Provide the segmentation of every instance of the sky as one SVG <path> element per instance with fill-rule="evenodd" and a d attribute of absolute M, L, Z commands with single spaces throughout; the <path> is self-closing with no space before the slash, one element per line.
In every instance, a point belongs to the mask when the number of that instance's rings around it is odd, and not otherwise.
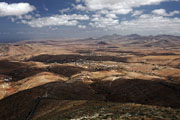
<path fill-rule="evenodd" d="M 131 34 L 150 35 L 165 34 L 176 35 L 180 35 L 180 0 L 0 0 L 0 42 L 3 41 L 24 40 L 29 39 L 47 39 L 68 38 L 72 38 L 95 37 L 104 35 L 115 34 L 126 35 Z"/>

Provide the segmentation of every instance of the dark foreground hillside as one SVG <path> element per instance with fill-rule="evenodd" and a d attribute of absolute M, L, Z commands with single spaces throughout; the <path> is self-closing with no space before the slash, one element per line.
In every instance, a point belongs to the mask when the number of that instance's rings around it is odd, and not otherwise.
<path fill-rule="evenodd" d="M 163 119 L 171 120 L 172 119 L 179 119 L 180 115 L 180 92 L 180 85 L 161 81 L 150 81 L 134 79 L 135 80 L 126 80 L 121 79 L 110 82 L 105 82 L 97 81 L 91 84 L 87 84 L 82 82 L 69 83 L 65 82 L 57 82 L 51 83 L 17 93 L 4 99 L 0 101 L 0 119 L 5 120 L 23 120 L 27 118 L 33 110 L 37 102 L 38 98 L 40 98 L 40 104 L 35 111 L 35 118 L 42 120 L 54 120 L 75 118 L 87 116 L 89 115 L 90 119 L 95 119 L 93 118 L 102 119 L 103 117 L 114 116 L 111 118 L 117 119 L 123 117 L 130 119 L 142 118 Z M 139 105 L 137 104 L 145 104 L 148 106 Z M 173 109 L 166 107 L 171 107 L 175 109 Z M 160 106 L 158 107 L 152 107 L 154 106 Z"/>

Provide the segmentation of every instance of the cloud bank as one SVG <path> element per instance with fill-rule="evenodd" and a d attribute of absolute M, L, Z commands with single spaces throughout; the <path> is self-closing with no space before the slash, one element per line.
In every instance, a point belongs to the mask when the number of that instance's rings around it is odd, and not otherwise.
<path fill-rule="evenodd" d="M 174 16 L 176 14 L 180 14 L 180 11 L 176 11 L 176 10 L 169 13 L 167 13 L 165 9 L 155 9 L 157 10 L 153 10 L 152 13 L 157 15 L 164 16 Z"/>
<path fill-rule="evenodd" d="M 40 14 L 38 17 L 34 15 L 35 16 L 27 14 L 37 9 L 28 3 L 17 3 L 9 4 L 4 2 L 0 2 L 0 16 L 22 16 L 17 18 L 21 19 L 21 23 L 29 25 L 30 27 L 37 28 L 56 26 L 75 26 L 81 29 L 94 29 L 99 30 L 113 31 L 123 33 L 144 33 L 155 34 L 160 32 L 165 33 L 175 33 L 180 34 L 180 18 L 175 16 L 176 15 L 180 14 L 180 11 L 176 10 L 168 11 L 163 8 L 154 9 L 146 13 L 144 9 L 136 9 L 142 6 L 154 5 L 158 5 L 164 2 L 175 1 L 179 0 L 74 0 L 77 2 L 71 5 L 71 7 L 65 8 L 58 10 L 58 13 L 50 16 L 41 17 Z M 10 20 L 15 21 L 14 18 Z"/>
<path fill-rule="evenodd" d="M 28 3 L 15 3 L 9 4 L 5 2 L 0 2 L 0 17 L 9 16 L 19 16 L 24 15 L 35 10 L 36 8 Z"/>
<path fill-rule="evenodd" d="M 78 25 L 79 21 L 89 20 L 90 19 L 89 16 L 85 15 L 76 14 L 68 15 L 64 14 L 62 15 L 56 15 L 48 17 L 44 17 L 36 19 L 34 19 L 31 21 L 24 21 L 23 23 L 30 25 L 32 27 L 40 27 L 38 28 L 49 26 L 74 26 Z M 83 27 L 81 26 L 79 27 L 84 28 L 84 25 Z"/>
<path fill-rule="evenodd" d="M 84 7 L 90 11 L 102 11 L 107 10 L 112 13 L 119 14 L 127 14 L 131 12 L 132 10 L 133 12 L 133 8 L 136 8 L 141 6 L 150 5 L 156 5 L 162 3 L 160 2 L 171 1 L 178 1 L 176 0 L 75 0 L 79 3 L 80 1 L 86 5 Z M 81 8 L 83 7 L 81 4 Z M 78 4 L 77 6 L 79 6 Z"/>

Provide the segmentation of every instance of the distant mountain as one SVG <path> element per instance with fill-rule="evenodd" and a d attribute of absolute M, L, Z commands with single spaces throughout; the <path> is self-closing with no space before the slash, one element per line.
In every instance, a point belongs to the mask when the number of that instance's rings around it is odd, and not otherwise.
<path fill-rule="evenodd" d="M 135 45 L 135 44 L 140 46 L 149 47 L 155 46 L 156 47 L 165 47 L 169 46 L 173 47 L 177 47 L 178 44 L 180 44 L 180 36 L 166 35 L 167 34 L 155 35 L 156 36 L 151 35 L 147 36 L 143 36 L 136 34 L 124 35 L 124 36 L 116 34 L 111 34 L 113 35 L 107 35 L 97 38 L 96 40 L 102 41 L 106 42 L 107 40 L 109 44 L 109 41 L 116 40 L 120 42 L 121 41 L 127 42 L 126 43 L 126 45 Z"/>
<path fill-rule="evenodd" d="M 114 34 L 110 35 L 106 35 L 99 38 L 96 39 L 103 40 L 114 40 L 122 38 L 123 36 L 117 34 Z"/>
<path fill-rule="evenodd" d="M 122 38 L 127 39 L 128 38 L 129 39 L 133 39 L 138 38 L 143 36 L 136 34 L 124 35 L 126 36 L 124 36 L 116 34 L 111 34 L 113 35 L 106 35 L 96 39 L 105 40 L 111 40 L 124 39 Z"/>
<path fill-rule="evenodd" d="M 96 38 L 88 37 L 90 38 L 82 39 L 85 40 L 96 40 Z"/>
<path fill-rule="evenodd" d="M 102 40 L 103 39 L 112 40 L 113 38 L 113 40 L 125 38 L 129 38 L 134 39 L 132 38 L 137 39 L 137 38 L 142 39 L 142 38 L 145 39 L 151 40 L 154 39 L 165 39 L 163 38 L 170 39 L 180 39 L 180 36 L 176 36 L 163 34 L 154 36 L 153 35 L 147 36 L 142 36 L 138 34 L 136 34 L 124 35 L 124 36 L 116 34 L 111 34 L 113 35 L 107 35 L 97 38 L 98 39 Z"/>
<path fill-rule="evenodd" d="M 159 39 L 170 40 L 168 39 L 175 40 L 179 40 L 180 38 L 180 36 L 166 35 L 158 35 L 154 36 L 155 39 Z"/>
<path fill-rule="evenodd" d="M 127 37 L 141 37 L 141 35 L 135 34 L 131 34 L 129 35 L 125 36 Z"/>

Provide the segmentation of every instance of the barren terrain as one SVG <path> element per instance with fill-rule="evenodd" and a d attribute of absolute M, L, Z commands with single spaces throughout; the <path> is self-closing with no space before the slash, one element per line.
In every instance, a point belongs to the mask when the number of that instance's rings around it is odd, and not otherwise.
<path fill-rule="evenodd" d="M 69 119 L 74 120 L 93 119 L 110 119 L 137 120 L 141 119 L 148 120 L 176 120 L 180 119 L 180 37 L 176 36 L 163 35 L 153 36 L 142 36 L 134 34 L 126 36 L 115 35 L 105 36 L 98 38 L 56 40 L 36 41 L 23 41 L 14 43 L 0 44 L 0 115 L 0 119 L 5 120 L 23 120 L 32 117 L 36 120 L 50 120 Z"/>

